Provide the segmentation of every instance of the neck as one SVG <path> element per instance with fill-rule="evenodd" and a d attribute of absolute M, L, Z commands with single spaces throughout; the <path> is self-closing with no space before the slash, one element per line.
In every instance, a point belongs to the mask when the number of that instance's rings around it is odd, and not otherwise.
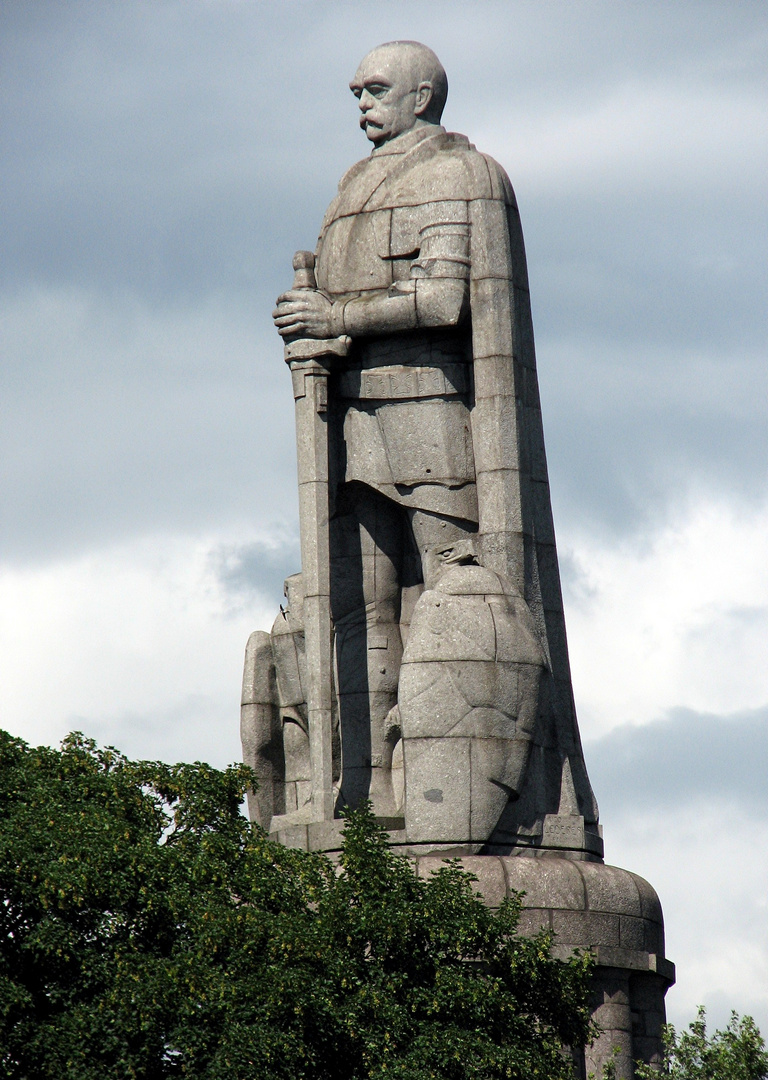
<path fill-rule="evenodd" d="M 413 127 L 391 138 L 382 141 L 373 146 L 372 153 L 383 152 L 398 152 L 401 146 L 407 146 L 431 135 L 439 133 L 443 130 L 440 125 L 425 123 Z"/>
<path fill-rule="evenodd" d="M 407 137 L 415 132 L 424 130 L 426 128 L 431 128 L 436 129 L 440 126 L 422 118 L 416 118 L 414 124 L 406 130 L 395 135 L 381 140 L 374 144 L 374 149 L 379 149 L 384 146 L 389 145 Z"/>

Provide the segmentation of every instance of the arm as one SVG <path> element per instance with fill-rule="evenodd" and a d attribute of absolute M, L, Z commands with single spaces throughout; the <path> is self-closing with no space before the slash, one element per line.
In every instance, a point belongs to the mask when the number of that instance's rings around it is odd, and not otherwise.
<path fill-rule="evenodd" d="M 452 222 L 430 223 L 419 231 L 419 253 L 411 265 L 409 277 L 392 285 L 387 291 L 372 291 L 347 300 L 332 302 L 324 293 L 293 290 L 282 295 L 272 316 L 282 336 L 295 335 L 315 338 L 334 337 L 346 334 L 354 338 L 415 329 L 425 327 L 456 326 L 466 319 L 469 308 L 469 225 Z"/>

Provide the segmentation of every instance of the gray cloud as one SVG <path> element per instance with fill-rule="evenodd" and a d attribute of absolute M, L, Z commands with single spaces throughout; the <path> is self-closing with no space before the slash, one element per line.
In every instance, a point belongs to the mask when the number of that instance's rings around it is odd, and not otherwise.
<path fill-rule="evenodd" d="M 167 762 L 203 760 L 220 769 L 241 759 L 237 714 L 237 687 L 233 687 L 232 710 L 222 714 L 220 702 L 202 694 L 187 694 L 170 706 L 145 712 L 125 711 L 109 715 L 89 715 L 75 714 L 66 718 L 66 728 L 71 731 L 81 731 L 103 745 L 113 745 L 129 757 L 148 760 L 162 760 Z"/>
<path fill-rule="evenodd" d="M 20 329 L 15 376 L 8 366 L 0 444 L 4 465 L 4 523 L 2 547 L 4 558 L 15 562 L 73 552 L 146 532 L 179 529 L 192 532 L 238 521 L 247 535 L 253 522 L 281 527 L 296 516 L 293 410 L 289 379 L 278 348 L 263 343 L 255 322 L 230 305 L 213 306 L 186 322 L 164 312 L 158 319 L 141 310 L 139 327 L 107 310 L 78 314 L 71 341 L 60 327 Z M 39 311 L 51 307 L 51 322 L 65 323 L 78 298 L 64 298 L 51 306 L 40 299 Z M 15 321 L 36 320 L 33 302 L 13 313 Z M 105 340 L 109 340 L 107 360 L 101 361 Z"/>
<path fill-rule="evenodd" d="M 615 6 L 606 3 L 484 4 L 485 18 L 463 15 L 458 4 L 425 4 L 417 17 L 405 3 L 390 3 L 384 13 L 371 4 L 211 5 L 197 2 L 100 6 L 76 1 L 41 8 L 14 3 L 3 8 L 3 55 L 8 206 L 6 281 L 25 279 L 89 282 L 101 289 L 127 285 L 153 300 L 263 282 L 264 271 L 276 276 L 294 237 L 311 238 L 343 164 L 365 153 L 345 83 L 359 53 L 404 24 L 435 41 L 452 72 L 451 121 L 503 129 L 518 117 L 584 109 L 618 86 L 671 72 L 701 79 L 711 88 L 759 90 L 759 44 L 767 22 L 755 8 L 727 12 L 717 3 Z M 683 193 L 672 208 L 664 198 L 638 207 L 634 190 L 624 201 L 614 192 L 595 228 L 595 208 L 551 199 L 540 210 L 526 191 L 525 209 L 530 231 L 542 220 L 543 257 L 590 266 L 584 250 L 610 238 L 608 257 L 631 270 L 645 251 L 652 259 L 654 284 L 685 254 L 687 236 L 724 228 L 729 222 Z M 605 310 L 594 315 L 604 328 Z"/>
<path fill-rule="evenodd" d="M 694 803 L 705 805 L 710 809 L 719 804 L 737 805 L 744 812 L 745 822 L 751 817 L 768 818 L 768 706 L 723 717 L 680 708 L 671 710 L 666 719 L 638 727 L 623 726 L 584 746 L 587 764 L 604 820 L 609 821 Z"/>
<path fill-rule="evenodd" d="M 2 198 L 8 212 L 0 225 L 4 400 L 2 501 L 7 510 L 6 558 L 45 558 L 142 531 L 202 528 L 212 522 L 295 523 L 291 403 L 268 313 L 288 280 L 292 250 L 311 245 L 342 169 L 367 151 L 345 81 L 370 45 L 397 35 L 429 40 L 447 64 L 452 87 L 445 121 L 500 157 L 517 187 L 527 239 L 555 511 L 562 530 L 577 522 L 618 534 L 655 524 L 685 487 L 697 482 L 751 499 L 762 497 L 766 477 L 765 362 L 763 139 L 752 118 L 765 110 L 768 16 L 760 6 L 701 2 L 611 4 L 608 0 L 484 3 L 482 12 L 454 3 L 209 4 L 192 0 L 107 6 L 74 0 L 43 5 L 5 4 L 0 12 Z M 620 119 L 587 139 L 591 121 L 624 99 L 650 103 L 638 123 L 634 156 L 594 171 L 623 129 Z"/>
<path fill-rule="evenodd" d="M 242 545 L 221 545 L 211 553 L 211 561 L 217 577 L 234 605 L 238 607 L 246 606 L 255 596 L 273 599 L 277 612 L 277 605 L 283 594 L 283 584 L 287 577 L 301 571 L 301 560 L 298 536 L 286 534 L 279 545 L 258 542 Z"/>
<path fill-rule="evenodd" d="M 240 652 L 257 613 L 277 607 L 284 577 L 298 567 L 293 416 L 290 386 L 269 316 L 276 295 L 289 283 L 292 251 L 311 246 L 342 171 L 367 152 L 346 83 L 362 54 L 391 37 L 424 39 L 444 60 L 452 84 L 445 121 L 502 161 L 516 187 L 526 238 L 556 523 L 563 553 L 574 531 L 598 533 L 603 541 L 652 532 L 693 489 L 751 503 L 764 498 L 767 478 L 765 235 L 768 10 L 762 5 L 709 0 L 488 0 L 224 2 L 173 0 L 97 4 L 91 0 L 0 3 L 0 348 L 0 559 L 5 567 L 69 558 L 143 535 L 207 537 L 216 618 L 197 595 L 188 641 L 158 637 L 158 655 L 125 662 L 120 617 L 142 641 L 141 613 L 94 613 L 93 634 L 115 633 L 115 650 L 89 650 L 87 619 L 73 622 L 84 642 L 56 638 L 44 705 L 57 731 L 77 727 L 140 758 L 236 760 Z M 665 900 L 671 955 L 709 1002 L 752 1009 L 751 989 L 733 993 L 732 959 L 749 951 L 722 929 L 746 926 L 759 951 L 761 913 L 718 884 L 710 861 L 712 821 L 728 822 L 727 873 L 757 872 L 749 823 L 765 823 L 768 709 L 720 717 L 676 710 L 650 727 L 622 728 L 584 747 L 606 829 L 610 858 L 648 876 Z M 705 823 L 697 850 L 682 864 L 673 819 Z M 700 960 L 720 942 L 727 978 L 703 980 Z M 584 601 L 588 582 L 565 557 L 564 580 L 572 604 Z M 57 696 L 73 658 L 92 692 Z M 36 659 L 30 663 L 29 729 L 41 711 Z M 744 609 L 718 621 L 715 634 L 763 615 Z M 21 617 L 33 650 L 50 638 Z M 159 622 L 177 607 L 170 602 L 145 609 Z M 103 692 L 90 653 L 108 664 Z M 706 917 L 706 888 L 723 900 Z M 34 610 L 45 620 L 45 605 L 32 586 Z M 220 545 L 220 536 L 264 539 Z"/>

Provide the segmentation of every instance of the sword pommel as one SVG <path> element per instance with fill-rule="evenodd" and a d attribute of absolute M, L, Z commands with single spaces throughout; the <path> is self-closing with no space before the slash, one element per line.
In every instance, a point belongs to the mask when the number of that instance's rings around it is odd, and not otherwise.
<path fill-rule="evenodd" d="M 297 251 L 293 259 L 294 279 L 292 289 L 316 289 L 317 285 L 314 271 L 315 263 L 315 256 L 313 252 L 309 251 Z"/>

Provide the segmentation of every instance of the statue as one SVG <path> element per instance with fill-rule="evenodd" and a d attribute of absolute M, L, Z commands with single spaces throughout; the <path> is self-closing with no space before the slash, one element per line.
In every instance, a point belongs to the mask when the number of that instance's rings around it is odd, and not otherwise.
<path fill-rule="evenodd" d="M 563 955 L 578 947 L 595 955 L 591 1008 L 600 1033 L 578 1063 L 579 1075 L 600 1074 L 610 1059 L 621 1080 L 634 1076 L 634 1060 L 659 1063 L 665 992 L 674 981 L 674 966 L 664 956 L 663 918 L 657 895 L 641 877 L 603 863 L 597 808 L 585 768 L 573 702 L 539 402 L 524 247 L 514 193 L 501 166 L 439 124 L 448 89 L 445 72 L 432 51 L 414 42 L 392 42 L 367 54 L 350 84 L 373 152 L 346 173 L 323 221 L 316 251 L 296 253 L 294 287 L 279 298 L 274 318 L 290 368 L 296 411 L 302 570 L 286 582 L 287 601 L 270 633 L 253 633 L 246 652 L 241 719 L 244 760 L 255 768 L 260 785 L 249 801 L 251 817 L 286 845 L 330 853 L 340 848 L 341 810 L 368 798 L 391 838 L 425 876 L 456 855 L 491 907 L 514 891 L 526 894 L 520 932 L 551 928 Z"/>
<path fill-rule="evenodd" d="M 523 240 L 513 191 L 502 167 L 439 124 L 448 89 L 445 72 L 433 51 L 415 42 L 392 42 L 366 55 L 350 84 L 372 152 L 345 174 L 323 222 L 315 254 L 298 254 L 294 287 L 280 296 L 273 317 L 292 369 L 297 411 L 305 630 L 310 684 L 302 724 L 308 727 L 311 784 L 297 784 L 298 800 L 272 799 L 276 826 L 329 820 L 368 797 L 380 818 L 403 826 L 407 843 L 439 845 L 469 851 L 571 849 L 593 859 L 602 853 L 596 805 L 584 764 L 573 703 L 542 431 Z M 269 738 L 258 736 L 260 768 L 286 789 L 274 752 L 280 724 L 270 718 Z M 280 684 L 279 637 L 273 629 L 270 661 Z M 261 819 L 268 823 L 267 788 L 277 791 L 271 779 L 262 791 Z M 273 691 L 271 709 L 283 710 L 282 735 L 288 731 L 281 695 Z"/>

